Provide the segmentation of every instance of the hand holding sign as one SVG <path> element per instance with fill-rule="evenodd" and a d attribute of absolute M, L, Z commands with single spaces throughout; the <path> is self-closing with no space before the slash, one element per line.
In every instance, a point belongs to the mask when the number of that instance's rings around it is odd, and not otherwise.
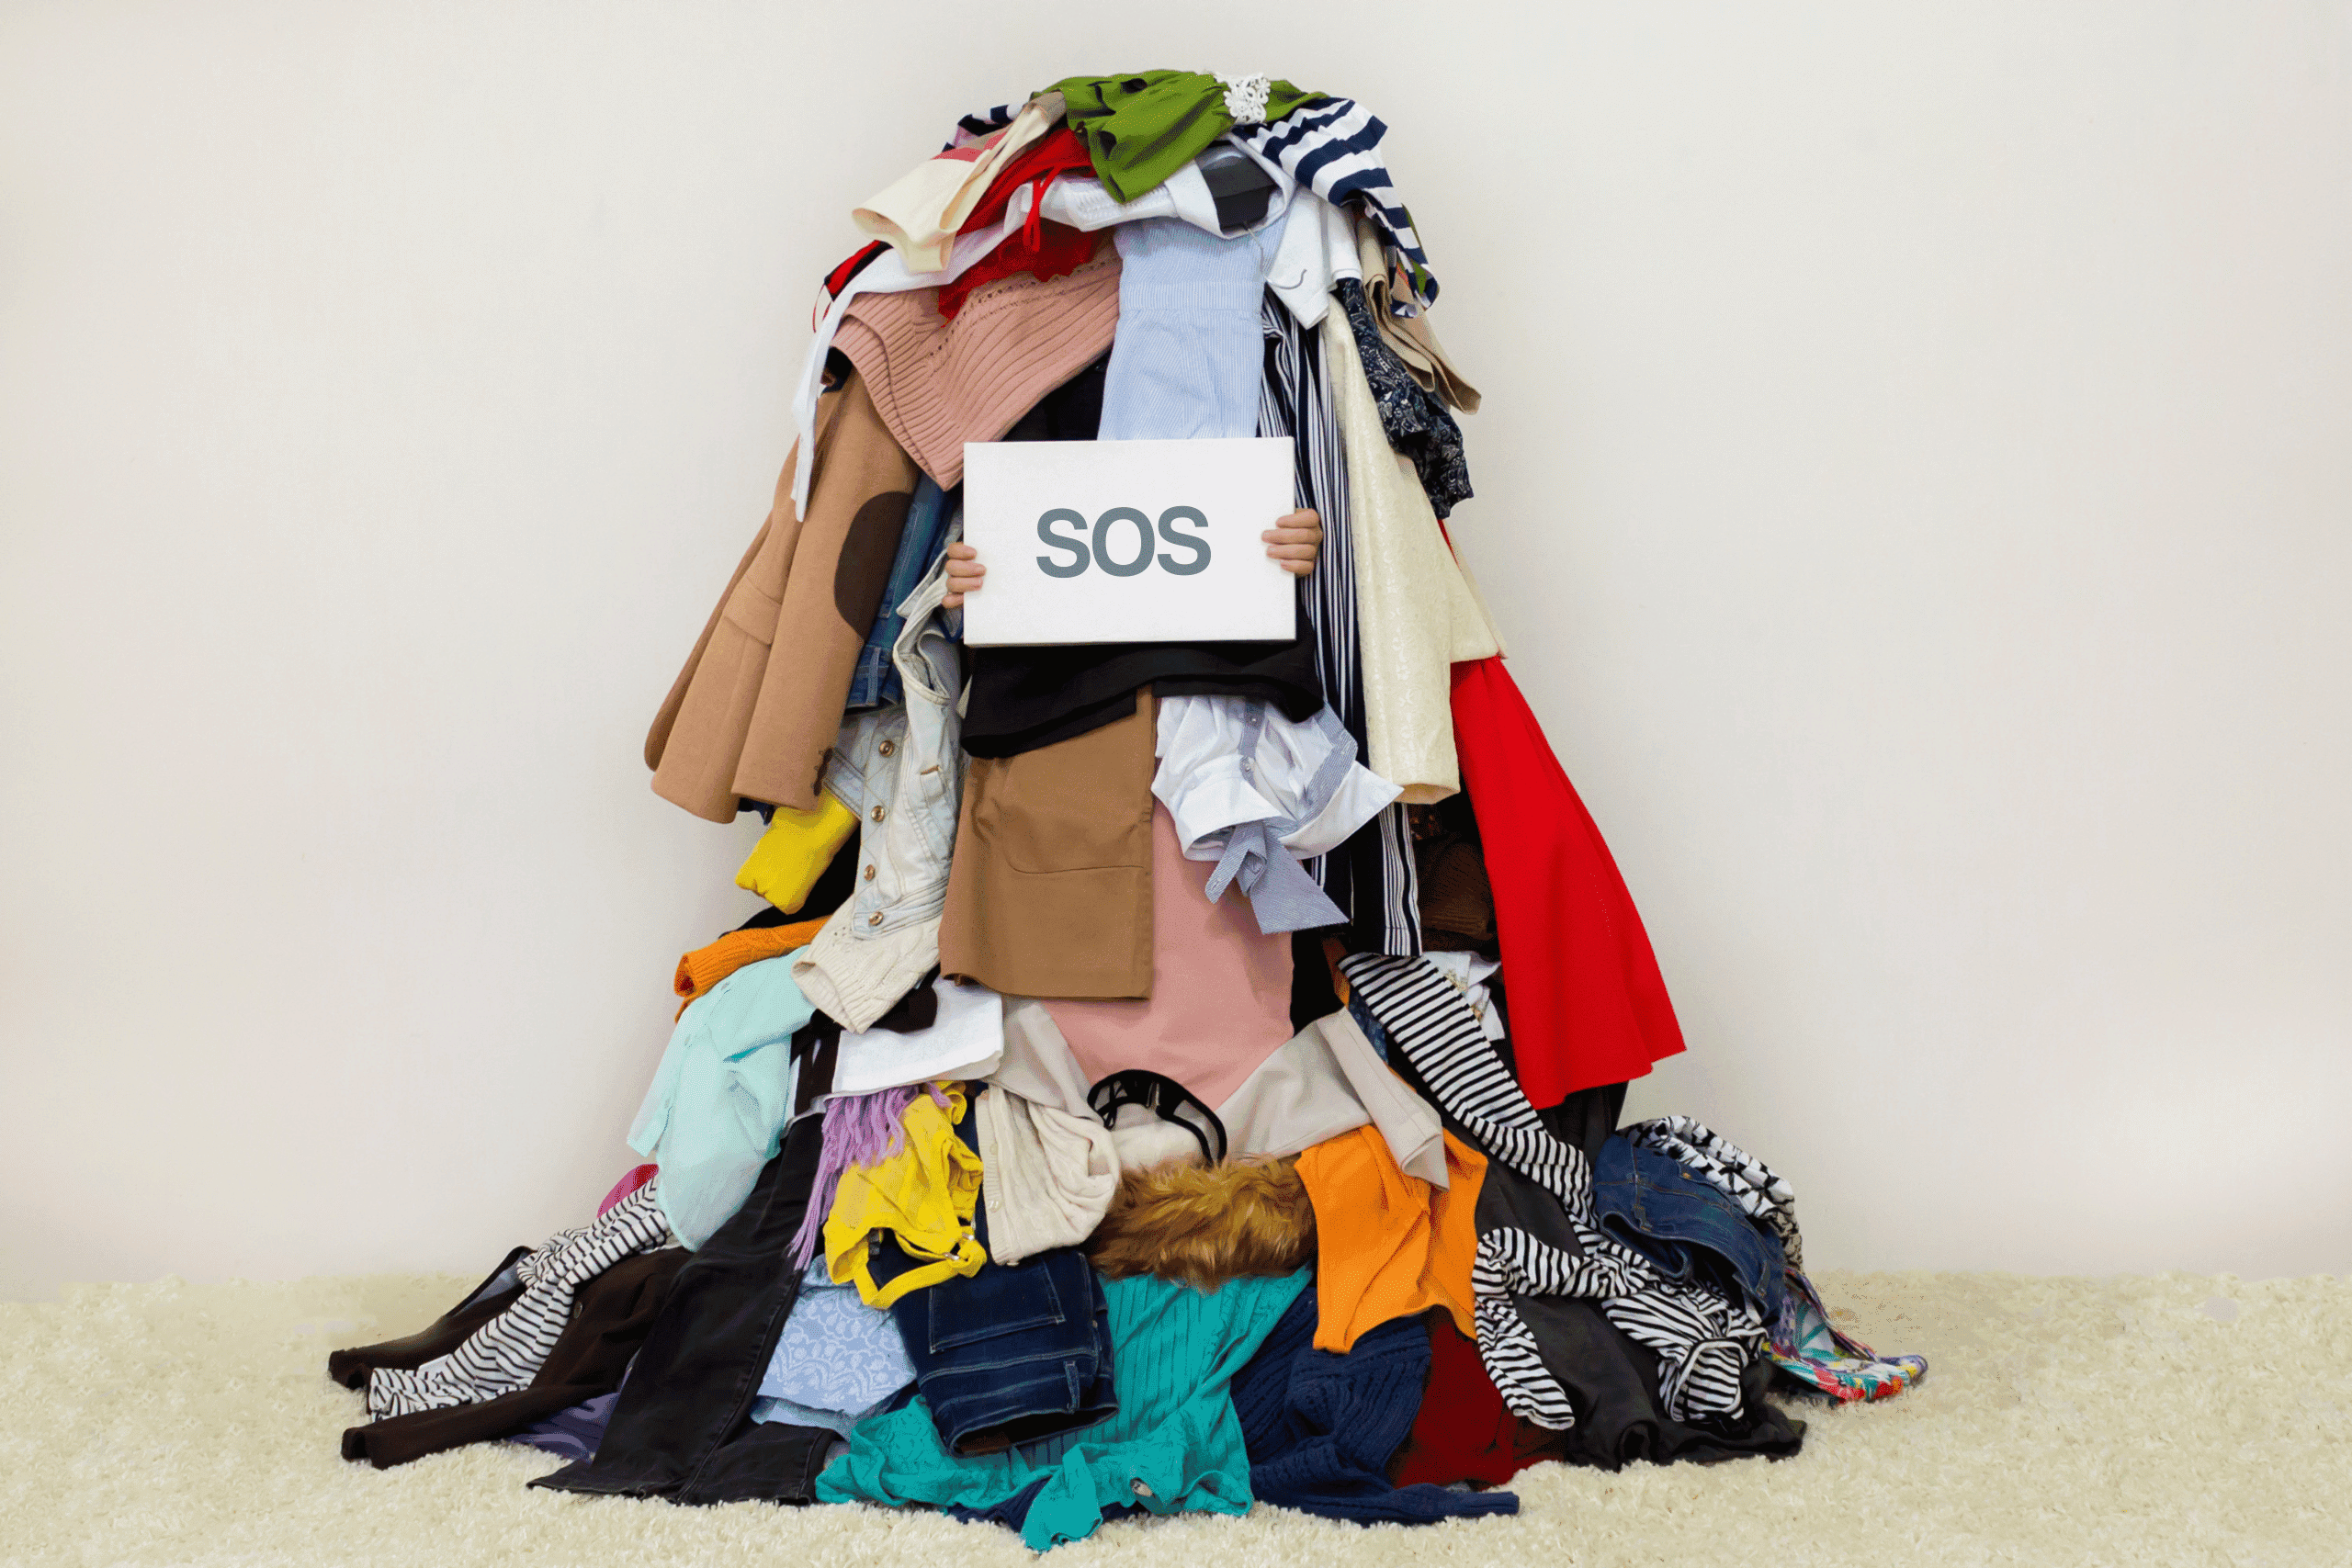
<path fill-rule="evenodd" d="M 1319 514 L 1311 509 L 1297 509 L 1276 520 L 1274 525 L 1260 536 L 1268 545 L 1267 554 L 1284 570 L 1302 577 L 1312 574 L 1324 534 Z"/>
<path fill-rule="evenodd" d="M 1312 574 L 1324 534 L 1318 513 L 1311 509 L 1297 509 L 1275 520 L 1275 525 L 1259 536 L 1267 545 L 1266 554 L 1283 570 L 1301 577 Z M 959 541 L 945 547 L 949 564 L 946 569 L 947 593 L 943 604 L 947 608 L 960 608 L 966 595 L 978 591 L 984 584 L 986 566 L 978 561 L 976 547 Z"/>
<path fill-rule="evenodd" d="M 1310 513 L 1283 514 L 1295 494 L 1295 453 L 1290 438 L 972 443 L 966 446 L 963 542 L 949 557 L 950 604 L 963 607 L 965 640 L 972 646 L 1289 641 L 1297 635 L 1296 578 L 1310 571 L 1320 544 L 1320 521 Z"/>

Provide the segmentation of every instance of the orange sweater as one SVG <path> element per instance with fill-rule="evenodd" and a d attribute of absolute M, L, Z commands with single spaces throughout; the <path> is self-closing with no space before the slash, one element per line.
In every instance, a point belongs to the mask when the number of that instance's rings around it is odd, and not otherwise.
<path fill-rule="evenodd" d="M 679 1012 L 736 970 L 752 963 L 776 957 L 808 944 L 826 920 L 820 919 L 783 926 L 733 931 L 705 947 L 681 956 L 674 975 L 673 990 L 683 998 Z"/>
<path fill-rule="evenodd" d="M 1318 1240 L 1318 1323 L 1313 1344 L 1318 1349 L 1345 1353 L 1361 1335 L 1382 1324 L 1436 1306 L 1445 1307 L 1464 1335 L 1476 1336 L 1471 1272 L 1476 1244 L 1475 1212 L 1487 1161 L 1447 1133 L 1443 1141 L 1450 1187 L 1442 1190 L 1401 1169 L 1378 1129 L 1366 1125 L 1307 1149 L 1296 1164 L 1315 1209 Z"/>

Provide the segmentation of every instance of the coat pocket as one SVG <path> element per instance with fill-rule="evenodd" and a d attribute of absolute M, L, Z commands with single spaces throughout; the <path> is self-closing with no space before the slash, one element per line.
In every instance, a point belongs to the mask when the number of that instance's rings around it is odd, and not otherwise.
<path fill-rule="evenodd" d="M 972 795 L 972 826 L 989 849 L 1012 869 L 1031 874 L 1147 867 L 1151 858 L 1153 741 L 1150 705 L 1145 702 L 1137 715 L 1067 740 L 1007 758 L 973 759 L 964 785 Z"/>

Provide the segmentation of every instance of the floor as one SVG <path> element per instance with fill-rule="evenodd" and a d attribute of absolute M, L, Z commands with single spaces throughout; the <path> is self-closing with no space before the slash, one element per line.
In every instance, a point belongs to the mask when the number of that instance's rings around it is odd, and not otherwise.
<path fill-rule="evenodd" d="M 1245 1519 L 1201 1517 L 1115 1524 L 1055 1555 L 1057 1568 L 1097 1563 L 1295 1568 L 1310 1562 L 1752 1565 L 1962 1563 L 2352 1564 L 2352 1280 L 2169 1276 L 2083 1280 L 1978 1274 L 1822 1274 L 1816 1280 L 1846 1325 L 1883 1349 L 1926 1352 L 1934 1369 L 1921 1388 L 1884 1405 L 1811 1410 L 1806 1450 L 1794 1461 L 1602 1472 L 1546 1464 L 1520 1477 L 1518 1518 L 1364 1530 L 1261 1506 Z M 0 1306 L 0 1564 L 1021 1564 L 1031 1556 L 1010 1532 L 910 1511 L 747 1505 L 705 1510 L 524 1490 L 553 1460 L 504 1445 L 483 1445 L 381 1473 L 338 1459 L 335 1435 L 358 1416 L 359 1396 L 323 1377 L 328 1348 L 411 1331 L 475 1283 L 470 1277 L 414 1275 L 254 1284 L 79 1287 L 59 1302 Z"/>

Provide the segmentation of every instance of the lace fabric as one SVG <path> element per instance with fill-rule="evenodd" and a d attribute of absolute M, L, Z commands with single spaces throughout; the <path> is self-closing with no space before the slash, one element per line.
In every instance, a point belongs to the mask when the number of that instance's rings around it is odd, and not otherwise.
<path fill-rule="evenodd" d="M 1271 83 L 1270 77 L 1264 74 L 1230 75 L 1217 72 L 1212 75 L 1224 91 L 1224 106 L 1238 129 L 1262 124 L 1266 118 Z"/>

